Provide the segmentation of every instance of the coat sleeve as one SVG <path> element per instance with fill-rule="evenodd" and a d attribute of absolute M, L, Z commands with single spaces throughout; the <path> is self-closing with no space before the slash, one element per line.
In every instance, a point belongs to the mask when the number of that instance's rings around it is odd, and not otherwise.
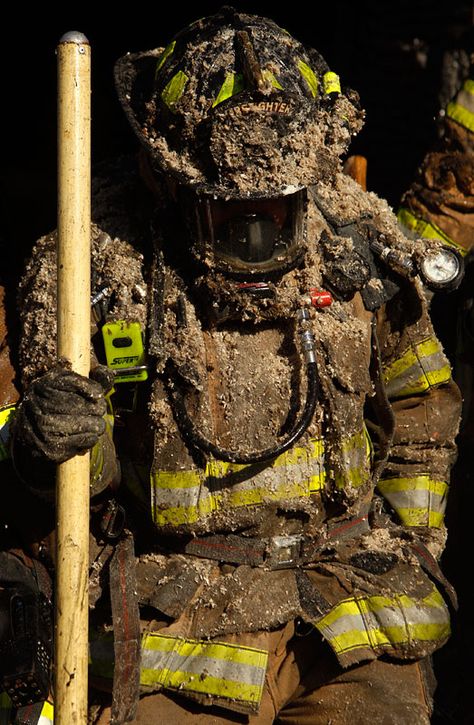
<path fill-rule="evenodd" d="M 456 458 L 455 439 L 460 421 L 461 399 L 459 391 L 451 376 L 451 368 L 440 343 L 434 333 L 421 285 L 407 284 L 379 313 L 378 332 L 385 390 L 393 410 L 395 422 L 393 441 L 386 466 L 378 482 L 378 490 L 393 521 L 407 529 L 437 557 L 441 554 L 445 540 L 444 516 L 449 488 L 450 470 Z"/>
<path fill-rule="evenodd" d="M 19 355 L 23 393 L 27 396 L 29 384 L 57 364 L 56 357 L 56 232 L 39 239 L 35 246 L 20 284 L 18 300 L 21 330 L 20 334 Z M 16 433 L 15 419 L 12 425 L 11 451 L 15 470 L 31 492 L 47 500 L 54 500 L 56 465 L 46 459 L 38 452 L 27 447 Z M 108 411 L 105 417 L 106 429 L 91 451 L 91 495 L 96 495 L 117 481 L 118 469 L 113 438 L 113 409 L 108 395 Z M 101 232 L 94 224 L 91 231 L 95 250 L 100 243 Z M 98 365 L 98 361 L 94 345 L 91 343 L 91 369 Z M 100 260 L 96 253 L 93 257 L 93 270 Z M 92 342 L 97 336 L 97 330 L 91 327 Z M 106 234 L 101 246 L 109 239 Z"/>

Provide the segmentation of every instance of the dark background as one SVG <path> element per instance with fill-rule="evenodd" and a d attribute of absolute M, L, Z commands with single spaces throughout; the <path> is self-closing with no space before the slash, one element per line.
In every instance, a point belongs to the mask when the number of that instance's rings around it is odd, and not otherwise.
<path fill-rule="evenodd" d="M 109 156 L 135 148 L 135 140 L 127 126 L 115 96 L 112 73 L 114 61 L 124 53 L 166 45 L 175 32 L 192 20 L 216 11 L 222 2 L 202 2 L 190 10 L 179 3 L 129 3 L 126 12 L 119 13 L 113 4 L 100 2 L 101 20 L 92 6 L 68 4 L 44 15 L 44 6 L 10 6 L 11 22 L 3 25 L 0 55 L 2 74 L 1 97 L 3 141 L 0 174 L 0 202 L 2 251 L 0 277 L 5 283 L 15 279 L 35 238 L 55 226 L 56 114 L 56 70 L 55 47 L 62 34 L 69 30 L 79 30 L 89 37 L 93 54 L 93 160 L 97 162 Z M 345 84 L 358 90 L 367 113 L 366 128 L 353 144 L 351 151 L 366 154 L 369 165 L 368 185 L 396 206 L 401 193 L 408 184 L 420 159 L 436 137 L 434 119 L 438 111 L 441 64 L 445 50 L 462 44 L 471 24 L 471 1 L 437 2 L 430 0 L 403 0 L 399 2 L 385 2 L 333 0 L 327 3 L 288 4 L 278 11 L 272 3 L 235 2 L 239 10 L 269 16 L 302 41 L 319 49 Z M 317 13 L 311 18 L 308 7 Z"/>

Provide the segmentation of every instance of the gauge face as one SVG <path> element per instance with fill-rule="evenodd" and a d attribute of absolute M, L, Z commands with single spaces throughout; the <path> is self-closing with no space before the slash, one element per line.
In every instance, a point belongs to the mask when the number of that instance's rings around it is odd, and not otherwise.
<path fill-rule="evenodd" d="M 437 250 L 433 250 L 427 253 L 420 264 L 420 272 L 426 284 L 430 287 L 439 288 L 454 285 L 458 280 L 462 271 L 462 263 L 458 254 L 454 251 L 447 248 Z"/>

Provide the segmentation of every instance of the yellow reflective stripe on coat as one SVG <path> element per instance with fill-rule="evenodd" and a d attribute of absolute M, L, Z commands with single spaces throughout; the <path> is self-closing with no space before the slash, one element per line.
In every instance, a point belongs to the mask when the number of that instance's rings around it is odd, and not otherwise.
<path fill-rule="evenodd" d="M 405 207 L 401 207 L 397 213 L 397 217 L 400 224 L 413 231 L 419 236 L 429 239 L 437 239 L 441 240 L 446 244 L 453 247 L 463 256 L 467 255 L 468 250 L 445 233 L 440 227 L 433 223 L 416 216 Z"/>
<path fill-rule="evenodd" d="M 49 702 L 45 700 L 42 710 L 40 718 L 37 725 L 52 725 L 54 722 L 54 709 L 53 705 Z"/>
<path fill-rule="evenodd" d="M 372 444 L 365 426 L 364 430 L 342 441 L 340 467 L 335 476 L 336 487 L 343 490 L 347 485 L 357 488 L 363 485 L 370 477 L 370 466 L 372 455 Z"/>
<path fill-rule="evenodd" d="M 11 725 L 11 712 L 12 706 L 11 701 L 8 695 L 4 692 L 0 692 L 0 725 Z"/>
<path fill-rule="evenodd" d="M 0 461 L 10 458 L 10 424 L 16 412 L 16 405 L 11 405 L 0 408 Z"/>
<path fill-rule="evenodd" d="M 156 524 L 177 526 L 188 523 L 194 523 L 218 510 L 253 505 L 260 505 L 266 502 L 306 497 L 318 492 L 324 487 L 326 476 L 324 468 L 324 448 L 322 440 L 312 440 L 305 448 L 296 447 L 282 454 L 269 464 L 243 465 L 211 460 L 206 465 L 205 470 L 176 471 L 156 471 L 151 473 L 151 506 L 153 518 Z"/>
<path fill-rule="evenodd" d="M 317 77 L 312 69 L 303 61 L 299 59 L 298 63 L 298 67 L 302 76 L 306 81 L 308 85 L 310 91 L 314 98 L 318 93 L 318 81 Z"/>
<path fill-rule="evenodd" d="M 474 81 L 468 78 L 464 83 L 461 90 L 457 94 L 454 100 L 449 103 L 446 108 L 446 116 L 457 122 L 468 130 L 474 133 Z"/>
<path fill-rule="evenodd" d="M 314 624 L 337 655 L 357 649 L 370 649 L 378 655 L 382 654 L 388 649 L 399 649 L 405 645 L 417 640 L 421 642 L 442 642 L 450 635 L 450 621 L 448 609 L 440 593 L 434 588 L 431 594 L 421 600 L 416 600 L 404 594 L 396 595 L 392 597 L 382 596 L 362 596 L 351 597 L 341 602 L 319 621 Z"/>
<path fill-rule="evenodd" d="M 381 479 L 377 485 L 378 490 L 389 503 L 400 518 L 401 523 L 407 526 L 424 526 L 438 528 L 442 527 L 447 503 L 448 486 L 446 482 L 432 479 L 427 473 L 414 477 L 400 477 Z"/>
<path fill-rule="evenodd" d="M 308 442 L 306 447 L 296 447 L 282 454 L 269 464 L 241 465 L 212 460 L 207 463 L 205 470 L 163 471 L 153 471 L 150 478 L 151 488 L 151 509 L 154 522 L 159 526 L 171 526 L 175 527 L 200 521 L 217 511 L 307 497 L 318 493 L 324 488 L 329 477 L 325 467 L 324 440 L 318 439 Z M 367 432 L 363 430 L 341 441 L 341 457 L 338 471 L 334 475 L 335 483 L 340 489 L 346 486 L 359 487 L 370 478 L 371 447 Z"/>
<path fill-rule="evenodd" d="M 327 95 L 331 93 L 341 93 L 341 88 L 340 79 L 338 75 L 333 72 L 329 71 L 324 74 L 323 79 L 323 89 L 325 94 Z"/>
<path fill-rule="evenodd" d="M 196 692 L 239 701 L 258 704 L 261 698 L 267 665 L 268 655 L 266 651 L 223 642 L 199 641 L 152 633 L 145 635 L 142 641 L 141 684 L 147 686 L 160 685 L 165 688 Z"/>
<path fill-rule="evenodd" d="M 414 344 L 404 352 L 400 358 L 383 366 L 383 376 L 388 397 L 392 399 L 423 393 L 432 387 L 440 385 L 449 381 L 451 377 L 451 369 L 448 361 L 443 352 L 441 345 L 435 337 L 430 337 Z"/>
<path fill-rule="evenodd" d="M 180 98 L 189 79 L 187 75 L 182 71 L 178 71 L 169 81 L 163 90 L 161 96 L 164 103 L 172 110 Z"/>
<path fill-rule="evenodd" d="M 53 706 L 49 701 L 45 701 L 41 709 L 39 716 L 33 717 L 30 715 L 28 721 L 31 725 L 53 725 L 54 721 L 54 710 Z M 12 720 L 12 702 L 6 692 L 0 692 L 0 725 L 10 725 L 15 720 Z M 39 703 L 33 705 L 36 713 Z"/>
<path fill-rule="evenodd" d="M 258 706 L 262 695 L 268 659 L 268 651 L 230 643 L 211 640 L 198 640 L 157 633 L 146 633 L 142 636 L 140 683 L 144 692 L 163 688 L 203 694 L 215 697 L 233 700 L 251 708 Z M 113 677 L 113 636 L 108 635 L 90 643 L 90 662 L 92 675 L 109 678 Z"/>
<path fill-rule="evenodd" d="M 91 486 L 93 487 L 95 483 L 99 480 L 102 474 L 104 466 L 104 454 L 102 441 L 99 439 L 92 449 L 90 459 L 90 476 Z M 113 412 L 108 412 L 104 417 L 106 428 L 106 434 L 113 440 L 114 420 Z M 107 400 L 109 408 L 109 411 L 111 411 L 111 405 L 110 400 Z"/>

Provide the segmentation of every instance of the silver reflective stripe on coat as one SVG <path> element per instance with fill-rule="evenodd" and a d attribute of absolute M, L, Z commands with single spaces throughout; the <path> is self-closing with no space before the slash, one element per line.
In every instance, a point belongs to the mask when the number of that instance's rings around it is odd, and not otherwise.
<path fill-rule="evenodd" d="M 218 511 L 307 497 L 318 493 L 324 488 L 329 477 L 325 468 L 324 441 L 319 438 L 308 442 L 307 447 L 296 447 L 278 457 L 268 465 L 241 465 L 212 460 L 207 463 L 205 470 L 155 471 L 151 473 L 151 506 L 154 522 L 159 526 L 171 526 L 175 527 L 200 521 Z M 360 487 L 370 478 L 371 445 L 365 429 L 341 440 L 339 466 L 334 478 L 337 487 L 342 488 L 347 486 Z"/>
<path fill-rule="evenodd" d="M 329 613 L 314 624 L 328 642 L 336 654 L 340 655 L 358 649 L 370 649 L 378 656 L 389 650 L 402 651 L 406 646 L 418 642 L 442 642 L 450 635 L 450 621 L 448 609 L 440 593 L 434 587 L 432 593 L 421 600 L 416 600 L 404 594 L 389 596 L 365 596 L 351 597 L 339 603 Z"/>
<path fill-rule="evenodd" d="M 400 357 L 383 366 L 383 375 L 387 394 L 390 399 L 420 394 L 435 386 L 448 382 L 451 377 L 451 371 L 449 363 L 443 352 L 441 345 L 435 338 L 429 337 L 417 343 L 412 344 Z"/>
<path fill-rule="evenodd" d="M 324 449 L 322 440 L 312 440 L 305 448 L 296 447 L 278 457 L 268 465 L 241 465 L 212 460 L 207 463 L 205 470 L 171 471 L 157 471 L 151 474 L 152 513 L 155 524 L 176 526 L 196 522 L 205 518 L 215 511 L 309 496 L 320 491 L 325 485 Z"/>
<path fill-rule="evenodd" d="M 382 479 L 378 483 L 377 487 L 379 491 L 392 507 L 397 514 L 402 524 L 409 526 L 426 526 L 439 528 L 443 526 L 444 516 L 447 502 L 448 486 L 446 482 L 432 479 L 427 473 L 412 477 L 398 477 Z"/>
<path fill-rule="evenodd" d="M 268 658 L 267 651 L 231 643 L 208 640 L 198 640 L 157 633 L 145 633 L 142 638 L 142 655 L 140 675 L 140 684 L 144 692 L 155 691 L 164 688 L 231 700 L 250 712 L 256 711 L 262 696 Z M 112 679 L 113 675 L 113 639 L 110 634 L 102 638 L 90 642 L 90 668 L 93 675 Z"/>

